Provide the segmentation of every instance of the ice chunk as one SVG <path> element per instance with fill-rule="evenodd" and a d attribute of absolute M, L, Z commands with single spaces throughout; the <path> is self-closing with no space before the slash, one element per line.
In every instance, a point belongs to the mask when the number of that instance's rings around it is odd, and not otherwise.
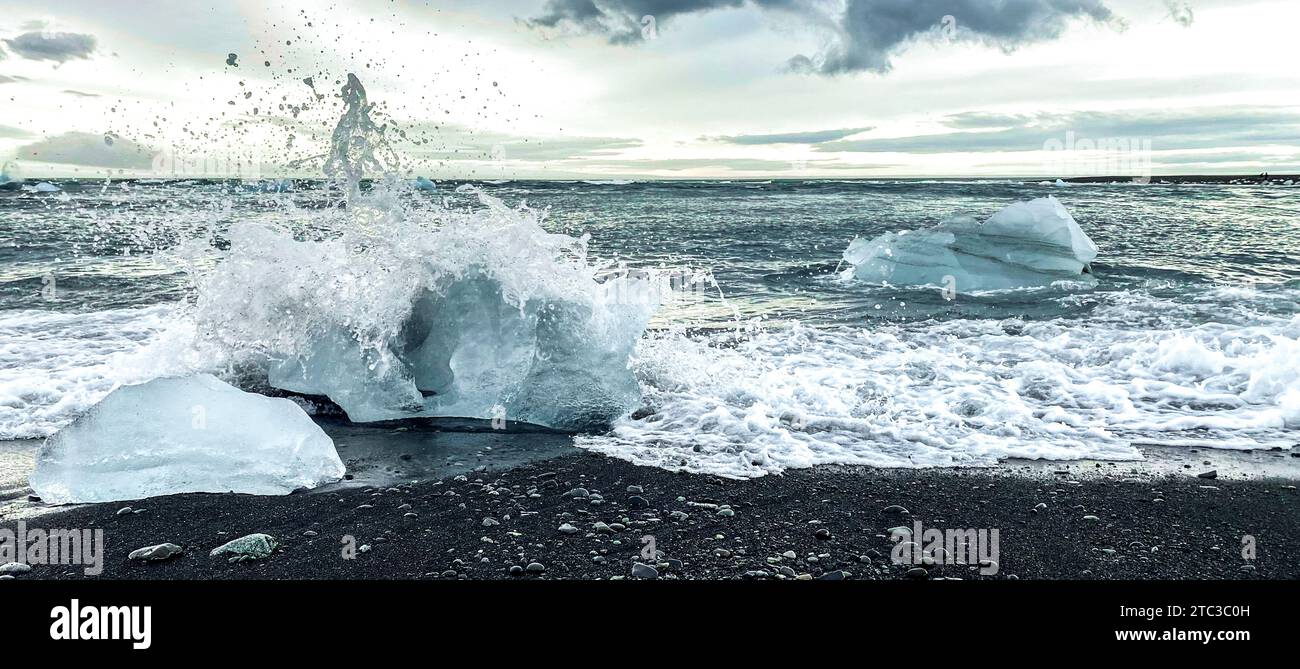
<path fill-rule="evenodd" d="M 49 182 L 42 181 L 32 186 L 23 186 L 22 189 L 27 192 L 48 193 L 58 192 L 62 190 L 61 188 Z"/>
<path fill-rule="evenodd" d="M 982 223 L 968 216 L 950 218 L 929 229 L 884 234 L 872 239 L 856 238 L 846 250 L 842 258 L 853 266 L 844 273 L 845 278 L 896 285 L 928 285 L 949 287 L 962 294 L 977 291 L 1043 286 L 1062 279 L 1091 280 L 1091 263 L 1097 255 L 1097 248 L 1057 199 L 1050 196 L 1008 206 Z"/>
<path fill-rule="evenodd" d="M 292 401 L 243 392 L 208 374 L 181 378 L 161 378 L 139 385 L 120 387 L 69 426 L 47 439 L 38 453 L 30 485 L 43 500 L 54 504 L 124 500 L 187 492 L 237 492 L 255 494 L 286 494 L 298 488 L 310 488 L 341 478 L 345 472 L 331 439 Z"/>
<path fill-rule="evenodd" d="M 484 208 L 466 211 L 435 209 L 436 222 L 423 218 L 423 212 L 390 209 L 391 199 L 370 193 L 346 211 L 355 218 L 338 238 L 304 242 L 289 231 L 248 224 L 232 227 L 227 258 L 199 279 L 196 324 L 199 335 L 223 354 L 252 357 L 266 364 L 269 384 L 285 390 L 329 397 L 357 422 L 423 417 L 498 419 L 572 430 L 603 427 L 636 407 L 641 390 L 628 361 L 668 281 L 651 271 L 635 276 L 594 265 L 586 259 L 586 238 L 550 233 L 541 226 L 542 214 L 522 207 L 513 209 L 464 185 L 455 195 L 476 194 Z"/>
<path fill-rule="evenodd" d="M 518 307 L 507 298 L 500 282 L 480 272 L 472 272 L 436 290 L 427 290 L 417 299 L 399 337 L 388 345 L 385 356 L 362 345 L 342 330 L 333 330 L 315 340 L 306 354 L 279 360 L 271 366 L 268 377 L 272 386 L 301 393 L 325 395 L 343 407 L 352 421 L 365 422 L 417 416 L 499 418 L 562 429 L 581 429 L 602 426 L 632 409 L 641 396 L 639 386 L 627 363 L 648 313 L 640 309 L 620 309 L 570 300 L 533 298 Z M 626 279 L 615 279 L 607 284 L 612 290 Z"/>
<path fill-rule="evenodd" d="M 414 184 L 416 189 L 418 190 L 430 192 L 436 192 L 437 188 L 434 182 L 427 178 L 419 175 L 415 180 Z"/>

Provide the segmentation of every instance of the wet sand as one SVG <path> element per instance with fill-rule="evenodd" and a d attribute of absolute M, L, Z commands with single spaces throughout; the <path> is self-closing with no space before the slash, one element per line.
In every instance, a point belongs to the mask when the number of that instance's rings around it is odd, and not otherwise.
<path fill-rule="evenodd" d="M 413 481 L 401 475 L 420 463 L 371 452 L 390 482 L 349 481 L 317 491 L 277 497 L 224 494 L 189 494 L 61 509 L 27 521 L 30 526 L 105 529 L 107 558 L 101 579 L 608 579 L 652 576 L 661 579 L 1298 579 L 1300 570 L 1300 499 L 1295 488 L 1297 459 L 1288 452 L 1150 451 L 1146 462 L 1011 462 L 989 469 L 887 470 L 859 467 L 820 467 L 741 481 L 641 467 L 570 448 L 544 459 L 523 461 L 508 453 L 488 465 L 449 453 L 461 472 Z M 918 522 L 923 529 L 999 530 L 997 571 L 975 565 L 895 563 L 889 529 Z M 267 559 L 233 564 L 208 555 L 212 548 L 254 531 L 276 536 L 281 547 Z M 131 550 L 167 541 L 184 547 L 185 554 L 162 563 L 128 561 Z M 22 579 L 80 579 L 88 577 L 76 566 L 37 566 Z M 507 440 L 520 447 L 539 435 L 519 435 Z M 15 519 L 7 516 L 0 526 L 15 529 Z M 1242 554 L 1247 542 L 1256 550 L 1251 558 Z M 125 505 L 143 512 L 118 515 Z M 1199 478 L 1213 467 L 1221 477 Z M 649 536 L 659 554 L 648 553 Z"/>

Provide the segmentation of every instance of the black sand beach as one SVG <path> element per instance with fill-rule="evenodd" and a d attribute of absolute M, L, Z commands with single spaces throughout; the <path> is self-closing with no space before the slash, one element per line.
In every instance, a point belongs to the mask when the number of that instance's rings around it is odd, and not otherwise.
<path fill-rule="evenodd" d="M 279 497 L 226 494 L 185 494 L 140 501 L 82 506 L 27 519 L 28 526 L 105 529 L 105 579 L 631 579 L 635 562 L 650 562 L 659 579 L 903 579 L 907 578 L 1016 579 L 1300 579 L 1300 498 L 1291 478 L 1201 479 L 1195 470 L 1140 471 L 1128 463 L 1010 464 L 993 469 L 901 470 L 821 466 L 747 481 L 666 472 L 580 451 L 502 470 L 479 470 L 440 480 L 387 486 L 352 486 Z M 888 529 L 918 522 L 925 528 L 999 530 L 998 572 L 983 576 L 976 565 L 933 565 L 923 575 L 910 564 L 892 564 Z M 208 556 L 212 549 L 232 539 L 258 531 L 278 538 L 281 547 L 267 559 L 235 563 Z M 144 563 L 127 559 L 132 550 L 167 541 L 183 546 L 185 554 L 164 562 Z M 85 579 L 78 566 L 36 566 L 21 579 Z M 661 555 L 653 561 L 641 557 L 648 535 Z M 1243 537 L 1253 538 L 1255 559 L 1243 558 Z M 341 557 L 348 544 L 358 549 L 353 560 Z M 7 519 L 0 526 L 14 530 L 16 521 Z M 142 512 L 118 514 L 126 505 Z"/>

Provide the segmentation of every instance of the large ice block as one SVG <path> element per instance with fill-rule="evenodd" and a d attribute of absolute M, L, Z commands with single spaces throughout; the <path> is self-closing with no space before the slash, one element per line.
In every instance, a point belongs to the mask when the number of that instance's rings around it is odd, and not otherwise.
<path fill-rule="evenodd" d="M 161 378 L 138 385 L 119 387 L 73 423 L 47 439 L 39 451 L 29 484 L 44 501 L 56 504 L 123 500 L 190 492 L 235 492 L 255 494 L 286 494 L 296 489 L 313 487 L 342 478 L 345 469 L 330 438 L 291 400 L 246 393 L 207 374 L 180 378 Z"/>
<path fill-rule="evenodd" d="M 968 216 L 950 218 L 930 229 L 886 233 L 872 239 L 856 238 L 844 252 L 843 259 L 852 266 L 845 273 L 846 277 L 876 283 L 950 287 L 960 293 L 1041 286 L 1063 279 L 1090 279 L 1091 265 L 1097 254 L 1097 247 L 1058 200 L 1050 196 L 1008 206 L 982 223 Z"/>
<path fill-rule="evenodd" d="M 380 355 L 338 330 L 316 339 L 307 353 L 273 362 L 268 377 L 272 386 L 297 392 L 328 396 L 345 410 L 352 421 L 363 422 L 425 416 L 440 417 L 501 418 L 560 429 L 582 429 L 602 426 L 635 407 L 641 390 L 627 362 L 650 313 L 644 306 L 536 297 L 519 306 L 507 299 L 499 282 L 481 273 L 472 273 L 423 293 L 415 302 L 399 336 Z M 613 279 L 607 287 L 612 290 L 630 279 Z M 593 285 L 598 296 L 603 285 Z"/>

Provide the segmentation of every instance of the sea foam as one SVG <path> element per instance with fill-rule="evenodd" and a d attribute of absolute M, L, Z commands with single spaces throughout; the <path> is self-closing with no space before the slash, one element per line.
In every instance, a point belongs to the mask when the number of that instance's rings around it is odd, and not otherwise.
<path fill-rule="evenodd" d="M 1011 318 L 814 329 L 796 325 L 747 333 L 694 337 L 668 333 L 647 338 L 638 349 L 636 366 L 650 409 L 619 421 L 610 434 L 578 437 L 579 446 L 642 464 L 733 477 L 750 477 L 820 464 L 856 464 L 889 467 L 981 466 L 1011 458 L 1135 460 L 1143 444 L 1245 449 L 1294 446 L 1300 426 L 1300 318 L 1252 314 L 1250 323 L 1185 324 L 1165 300 L 1139 293 L 1115 293 L 1085 323 L 1072 318 L 1032 322 Z"/>

